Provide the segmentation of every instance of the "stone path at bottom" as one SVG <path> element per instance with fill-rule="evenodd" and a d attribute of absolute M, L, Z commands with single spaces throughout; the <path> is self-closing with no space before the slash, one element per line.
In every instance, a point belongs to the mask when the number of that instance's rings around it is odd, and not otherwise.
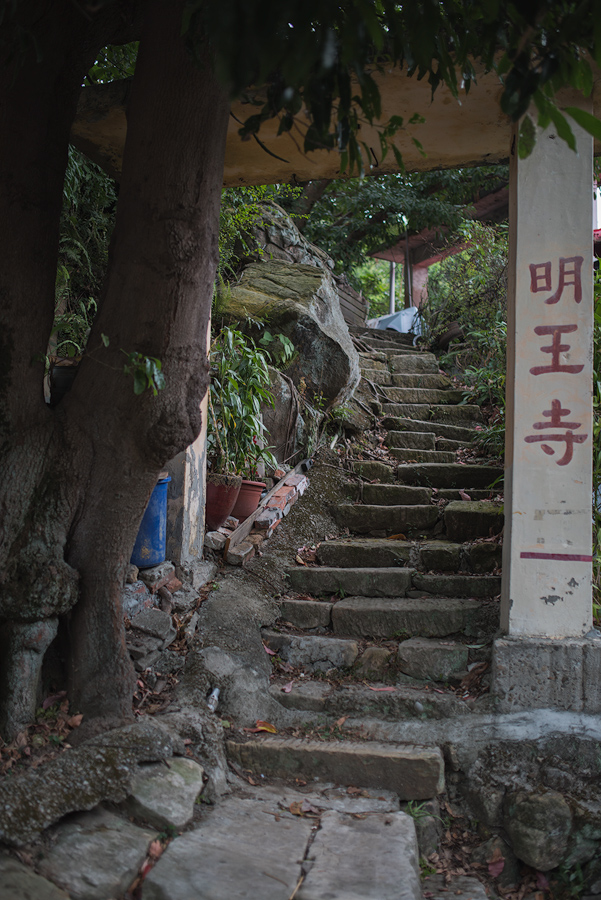
<path fill-rule="evenodd" d="M 413 819 L 399 810 L 399 799 L 388 791 L 360 792 L 365 796 L 349 796 L 344 788 L 320 785 L 319 790 L 306 793 L 279 787 L 267 787 L 245 792 L 245 796 L 225 799 L 204 815 L 200 825 L 173 840 L 144 881 L 142 900 L 319 900 L 422 900 L 417 843 Z"/>

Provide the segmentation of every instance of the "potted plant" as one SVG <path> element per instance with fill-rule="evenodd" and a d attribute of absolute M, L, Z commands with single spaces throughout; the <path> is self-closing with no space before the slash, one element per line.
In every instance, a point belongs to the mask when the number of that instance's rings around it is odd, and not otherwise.
<path fill-rule="evenodd" d="M 216 494 L 233 496 L 232 504 L 222 520 L 221 525 L 230 513 L 241 519 L 251 514 L 258 505 L 265 483 L 258 480 L 260 465 L 277 468 L 277 461 L 265 443 L 265 431 L 261 414 L 261 405 L 265 403 L 273 405 L 266 352 L 258 348 L 252 339 L 232 327 L 225 327 L 219 334 L 211 347 L 211 383 L 209 395 L 209 413 L 207 443 L 207 455 L 210 468 L 207 480 L 207 522 L 212 527 L 218 527 L 212 506 L 212 495 Z M 234 495 L 236 488 L 231 486 L 231 477 L 237 477 L 241 486 Z M 237 506 L 238 494 L 242 495 L 241 505 Z"/>

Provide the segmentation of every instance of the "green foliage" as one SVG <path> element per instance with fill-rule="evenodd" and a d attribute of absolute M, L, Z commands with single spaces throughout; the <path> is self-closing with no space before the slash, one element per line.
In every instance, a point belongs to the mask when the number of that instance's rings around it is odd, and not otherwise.
<path fill-rule="evenodd" d="M 134 393 L 137 395 L 144 393 L 147 389 L 152 391 L 153 396 L 157 396 L 159 390 L 165 388 L 165 378 L 162 372 L 162 364 L 160 360 L 154 357 L 149 357 L 137 352 L 126 353 L 126 351 L 122 351 L 126 354 L 127 362 L 124 366 L 124 373 L 133 377 L 134 387 Z"/>
<path fill-rule="evenodd" d="M 82 356 L 85 350 L 92 323 L 97 309 L 96 301 L 91 297 L 86 300 L 80 299 L 71 302 L 66 310 L 61 311 L 60 304 L 57 308 L 51 336 L 55 338 L 52 355 L 58 358 L 77 358 Z"/>
<path fill-rule="evenodd" d="M 229 473 L 240 474 L 248 478 L 256 477 L 258 464 L 262 462 L 272 469 L 277 468 L 277 460 L 265 445 L 265 430 L 261 415 L 261 404 L 274 405 L 273 397 L 269 389 L 270 379 L 266 352 L 257 347 L 252 339 L 233 327 L 226 327 L 218 335 L 211 347 L 211 384 L 209 394 L 209 413 L 207 443 L 207 454 L 213 473 Z"/>
<path fill-rule="evenodd" d="M 367 257 L 365 261 L 353 269 L 349 279 L 362 294 L 369 299 L 369 316 L 374 317 L 387 314 L 389 310 L 389 288 L 390 266 L 388 261 Z M 398 299 L 400 286 L 397 281 L 396 295 Z"/>
<path fill-rule="evenodd" d="M 122 45 L 110 45 L 101 49 L 95 62 L 86 76 L 86 81 L 91 84 L 105 83 L 130 77 L 134 75 L 139 43 L 137 41 Z"/>
<path fill-rule="evenodd" d="M 258 343 L 262 348 L 266 350 L 274 366 L 281 370 L 289 366 L 295 356 L 295 350 L 293 342 L 286 336 L 282 334 L 272 335 L 270 331 L 265 331 Z"/>

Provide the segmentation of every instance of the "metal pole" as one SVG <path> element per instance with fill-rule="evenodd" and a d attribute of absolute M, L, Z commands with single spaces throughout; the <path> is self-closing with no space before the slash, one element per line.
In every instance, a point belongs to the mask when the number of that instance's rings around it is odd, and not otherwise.
<path fill-rule="evenodd" d="M 396 263 L 392 261 L 390 262 L 389 279 L 389 313 L 392 314 L 396 311 Z"/>

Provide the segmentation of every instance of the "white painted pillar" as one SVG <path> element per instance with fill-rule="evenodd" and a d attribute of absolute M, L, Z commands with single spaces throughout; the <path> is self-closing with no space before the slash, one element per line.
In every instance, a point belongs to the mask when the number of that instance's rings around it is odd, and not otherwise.
<path fill-rule="evenodd" d="M 504 559 L 501 616 L 503 630 L 513 636 L 581 637 L 592 628 L 592 538 L 591 515 L 592 471 L 592 190 L 592 138 L 570 120 L 577 142 L 577 154 L 551 128 L 537 132 L 536 148 L 528 159 L 518 159 L 515 137 L 511 155 L 510 196 L 510 264 L 509 285 Z"/>
<path fill-rule="evenodd" d="M 394 261 L 390 261 L 389 266 L 389 314 L 393 314 L 396 310 L 396 264 Z"/>

